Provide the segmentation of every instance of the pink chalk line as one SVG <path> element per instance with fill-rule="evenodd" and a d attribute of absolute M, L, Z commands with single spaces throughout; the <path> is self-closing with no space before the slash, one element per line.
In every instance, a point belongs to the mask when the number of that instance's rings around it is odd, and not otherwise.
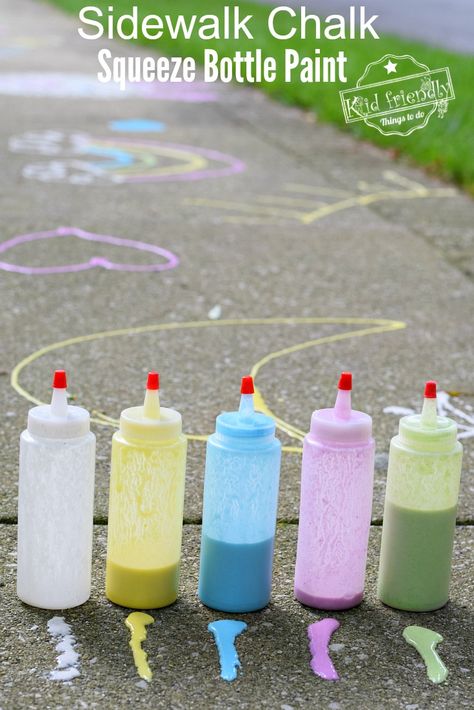
<path fill-rule="evenodd" d="M 177 267 L 180 259 L 173 253 L 163 248 L 149 243 L 120 238 L 113 236 L 92 233 L 73 227 L 60 227 L 54 230 L 26 234 L 16 236 L 0 244 L 0 255 L 21 244 L 52 238 L 72 236 L 89 241 L 110 244 L 114 246 L 125 247 L 148 252 L 166 259 L 165 262 L 146 264 L 132 264 L 116 263 L 106 258 L 98 256 L 93 256 L 86 262 L 56 266 L 34 267 L 19 265 L 0 261 L 0 270 L 30 275 L 69 273 L 79 272 L 98 267 L 110 270 L 130 272 L 154 272 L 172 269 Z"/>

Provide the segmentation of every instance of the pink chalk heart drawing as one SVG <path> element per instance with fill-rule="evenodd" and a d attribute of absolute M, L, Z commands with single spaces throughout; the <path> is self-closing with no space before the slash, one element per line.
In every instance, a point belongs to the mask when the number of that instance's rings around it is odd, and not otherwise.
<path fill-rule="evenodd" d="M 101 256 L 93 256 L 86 262 L 53 266 L 32 267 L 0 261 L 0 269 L 5 271 L 30 275 L 58 274 L 79 272 L 98 267 L 110 270 L 128 272 L 157 272 L 177 268 L 180 259 L 173 253 L 163 248 L 149 243 L 120 238 L 114 236 L 92 233 L 73 227 L 60 227 L 54 230 L 18 235 L 0 244 L 0 254 L 4 254 L 13 248 L 22 244 L 53 238 L 64 237 L 74 237 L 88 241 L 148 252 L 165 260 L 158 263 L 142 264 L 134 264 L 118 263 Z"/>

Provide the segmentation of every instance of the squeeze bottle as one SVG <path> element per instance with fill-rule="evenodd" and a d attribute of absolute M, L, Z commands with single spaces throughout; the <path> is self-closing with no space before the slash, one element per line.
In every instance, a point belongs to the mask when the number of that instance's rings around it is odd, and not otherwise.
<path fill-rule="evenodd" d="M 20 450 L 18 520 L 17 594 L 22 601 L 32 606 L 55 610 L 75 607 L 87 601 L 91 590 L 91 573 L 95 460 L 95 436 L 90 431 L 90 417 L 88 412 L 80 407 L 68 405 L 66 372 L 58 369 L 54 374 L 51 404 L 37 406 L 29 410 L 27 428 L 20 436 Z"/>
<path fill-rule="evenodd" d="M 275 437 L 275 422 L 271 417 L 255 412 L 253 398 L 254 389 L 252 377 L 244 377 L 242 381 L 240 406 L 238 411 L 220 413 L 216 420 L 216 432 L 209 437 L 207 445 L 199 584 L 199 598 L 206 605 L 216 610 L 241 613 L 261 609 L 269 603 L 271 593 L 273 549 L 276 522 L 281 452 L 281 444 Z"/>
<path fill-rule="evenodd" d="M 328 610 L 340 610 L 354 607 L 363 600 L 365 573 L 372 504 L 375 444 L 372 435 L 372 421 L 370 415 L 351 409 L 352 374 L 341 373 L 335 407 L 313 411 L 310 432 L 305 436 L 303 449 L 300 510 L 294 592 L 299 601 L 311 607 Z"/>
<path fill-rule="evenodd" d="M 159 373 L 149 372 L 144 405 L 126 409 L 121 413 L 119 431 L 114 434 L 112 442 L 112 462 L 110 488 L 106 574 L 106 596 L 114 603 L 130 608 L 147 609 L 163 607 L 173 603 L 178 596 L 179 569 L 182 532 L 187 440 L 182 431 L 181 415 L 175 410 L 159 406 Z"/>
<path fill-rule="evenodd" d="M 430 381 L 425 384 L 424 402 L 421 415 L 403 416 L 399 423 L 399 434 L 392 439 L 390 446 L 378 585 L 378 597 L 384 603 L 397 609 L 422 612 L 435 610 L 445 605 L 448 600 L 457 505 L 462 461 L 462 445 L 457 440 L 457 425 L 450 418 L 437 416 L 436 382 Z"/>

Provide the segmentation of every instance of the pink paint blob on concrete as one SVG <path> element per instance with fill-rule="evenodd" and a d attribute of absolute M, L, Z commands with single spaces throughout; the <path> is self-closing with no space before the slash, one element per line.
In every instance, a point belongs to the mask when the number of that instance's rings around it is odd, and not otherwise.
<path fill-rule="evenodd" d="M 37 275 L 71 273 L 79 272 L 98 267 L 110 270 L 126 272 L 154 272 L 167 270 L 175 268 L 179 263 L 179 258 L 173 253 L 161 247 L 149 243 L 100 234 L 92 233 L 73 227 L 60 227 L 54 230 L 18 235 L 0 244 L 0 255 L 19 245 L 47 239 L 70 236 L 89 241 L 148 252 L 166 260 L 158 263 L 138 264 L 117 263 L 101 256 L 93 256 L 86 262 L 53 266 L 32 267 L 0 261 L 0 269 L 5 271 L 30 275 Z"/>
<path fill-rule="evenodd" d="M 339 676 L 333 664 L 329 654 L 328 645 L 332 634 L 339 628 L 340 624 L 336 619 L 330 618 L 325 618 L 308 626 L 307 632 L 310 643 L 309 646 L 312 658 L 310 664 L 312 671 L 320 677 L 326 680 L 339 680 Z"/>

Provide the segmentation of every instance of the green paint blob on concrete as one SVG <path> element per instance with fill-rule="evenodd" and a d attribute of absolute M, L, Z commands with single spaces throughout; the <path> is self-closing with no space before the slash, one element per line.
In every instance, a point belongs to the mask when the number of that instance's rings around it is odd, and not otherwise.
<path fill-rule="evenodd" d="M 426 666 L 429 679 L 434 683 L 440 683 L 444 681 L 448 674 L 448 670 L 440 658 L 436 650 L 436 646 L 443 640 L 443 636 L 432 630 L 414 625 L 405 628 L 403 632 L 403 636 L 407 642 L 415 648 L 421 656 Z"/>

